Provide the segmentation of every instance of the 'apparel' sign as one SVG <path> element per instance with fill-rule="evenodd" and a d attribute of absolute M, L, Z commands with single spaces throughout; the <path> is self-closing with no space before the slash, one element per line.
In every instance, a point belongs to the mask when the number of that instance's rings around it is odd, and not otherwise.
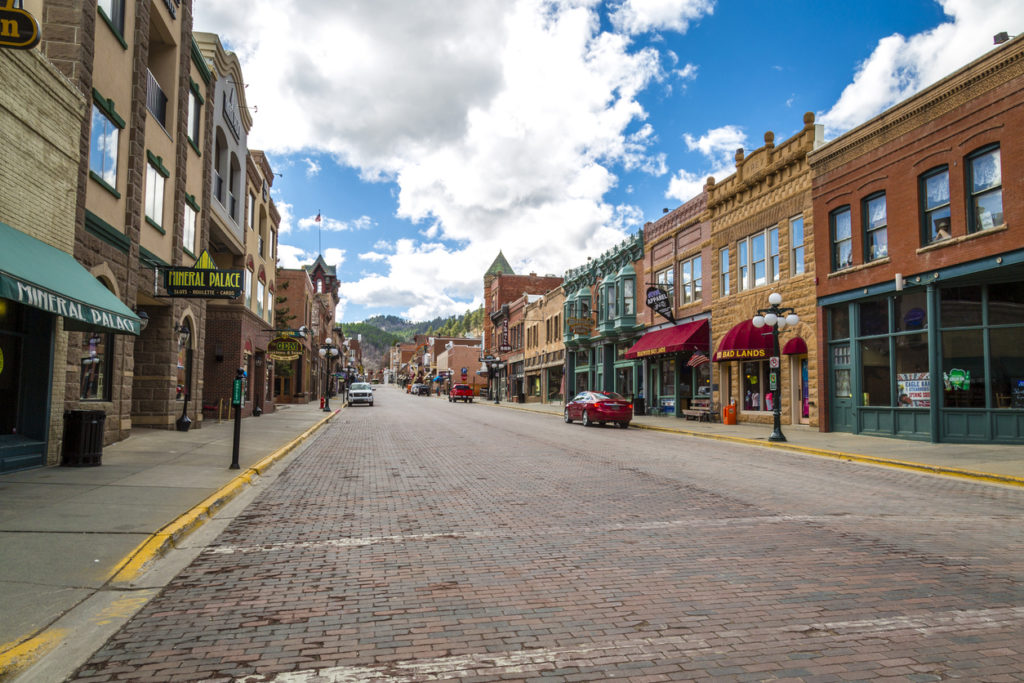
<path fill-rule="evenodd" d="M 647 289 L 646 300 L 647 306 L 651 308 L 657 313 L 671 322 L 675 322 L 670 300 L 669 295 L 657 286 L 652 286 Z"/>

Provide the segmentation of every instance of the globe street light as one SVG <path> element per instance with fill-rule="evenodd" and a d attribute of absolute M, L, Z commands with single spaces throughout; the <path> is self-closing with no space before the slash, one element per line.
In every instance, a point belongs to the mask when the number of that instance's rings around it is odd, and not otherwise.
<path fill-rule="evenodd" d="M 340 352 L 334 340 L 330 337 L 326 337 L 323 344 L 318 351 L 320 357 L 326 359 L 326 367 L 324 393 L 324 406 L 323 410 L 328 413 L 331 409 L 329 403 L 329 385 L 331 361 L 339 356 Z"/>
<path fill-rule="evenodd" d="M 773 432 L 769 437 L 769 441 L 776 442 L 783 442 L 787 441 L 781 430 L 781 405 L 779 369 L 781 364 L 780 357 L 779 332 L 787 327 L 793 327 L 799 323 L 799 318 L 794 309 L 787 307 L 781 307 L 782 299 L 781 295 L 773 292 L 769 297 L 769 308 L 759 309 L 757 314 L 752 319 L 753 325 L 759 329 L 767 325 L 771 328 L 773 340 L 773 354 L 770 360 L 770 388 L 772 396 L 773 420 Z"/>

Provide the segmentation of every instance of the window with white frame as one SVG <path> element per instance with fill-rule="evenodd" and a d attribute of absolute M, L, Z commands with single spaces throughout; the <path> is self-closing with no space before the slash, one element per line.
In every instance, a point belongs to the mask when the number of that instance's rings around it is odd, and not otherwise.
<path fill-rule="evenodd" d="M 739 282 L 738 287 L 740 291 L 762 286 L 779 279 L 779 255 L 778 230 L 777 226 L 761 232 L 757 233 L 739 241 L 737 245 L 738 249 Z"/>
<path fill-rule="evenodd" d="M 166 178 L 150 161 L 147 165 L 145 205 L 145 216 L 158 227 L 162 226 L 164 203 L 164 195 Z"/>
<path fill-rule="evenodd" d="M 264 315 L 265 291 L 265 286 L 263 280 L 258 280 L 257 285 L 257 289 L 256 312 L 258 317 L 262 318 Z"/>
<path fill-rule="evenodd" d="M 201 115 L 201 102 L 200 97 L 196 91 L 195 87 L 189 89 L 188 96 L 188 105 L 187 134 L 189 139 L 198 151 L 200 143 L 200 135 L 202 118 Z"/>
<path fill-rule="evenodd" d="M 251 306 L 253 271 L 247 267 L 244 271 L 244 286 L 245 306 Z"/>
<path fill-rule="evenodd" d="M 727 296 L 731 294 L 730 267 L 729 247 L 724 247 L 719 250 L 720 265 L 719 263 L 720 273 L 720 296 Z"/>
<path fill-rule="evenodd" d="M 804 224 L 802 215 L 798 215 L 790 218 L 790 247 L 791 269 L 791 276 L 802 274 L 805 272 L 805 267 Z"/>
<path fill-rule="evenodd" d="M 183 248 L 191 253 L 195 254 L 196 220 L 197 215 L 194 208 L 186 201 L 184 205 L 183 242 Z"/>
<path fill-rule="evenodd" d="M 624 315 L 627 316 L 633 315 L 635 310 L 634 306 L 635 294 L 635 282 L 632 277 L 628 277 L 623 280 L 623 297 Z"/>
<path fill-rule="evenodd" d="M 680 287 L 681 305 L 684 305 L 700 301 L 702 297 L 702 257 L 697 255 L 680 263 Z"/>
<path fill-rule="evenodd" d="M 662 270 L 656 273 L 655 278 L 656 285 L 665 293 L 668 295 L 671 306 L 675 307 L 674 276 L 674 268 L 670 267 Z"/>

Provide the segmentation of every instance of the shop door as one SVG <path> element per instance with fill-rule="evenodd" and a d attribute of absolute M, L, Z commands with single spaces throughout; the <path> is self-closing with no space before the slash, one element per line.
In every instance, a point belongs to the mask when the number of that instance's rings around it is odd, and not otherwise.
<path fill-rule="evenodd" d="M 793 389 L 792 393 L 793 419 L 793 424 L 809 424 L 809 366 L 807 356 L 798 356 L 793 359 L 791 371 Z"/>
<path fill-rule="evenodd" d="M 830 413 L 830 427 L 832 431 L 847 432 L 855 432 L 855 426 L 850 349 L 850 344 L 846 342 L 832 345 L 831 352 Z"/>

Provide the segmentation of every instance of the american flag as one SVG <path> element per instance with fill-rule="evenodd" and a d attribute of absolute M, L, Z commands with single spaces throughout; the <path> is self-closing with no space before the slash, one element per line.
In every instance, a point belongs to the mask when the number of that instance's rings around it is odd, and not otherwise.
<path fill-rule="evenodd" d="M 709 362 L 709 358 L 704 354 L 696 350 L 687 362 L 687 366 L 692 367 L 696 367 Z"/>
<path fill-rule="evenodd" d="M 321 215 L 319 211 L 315 218 L 315 222 L 320 223 L 321 221 Z"/>

